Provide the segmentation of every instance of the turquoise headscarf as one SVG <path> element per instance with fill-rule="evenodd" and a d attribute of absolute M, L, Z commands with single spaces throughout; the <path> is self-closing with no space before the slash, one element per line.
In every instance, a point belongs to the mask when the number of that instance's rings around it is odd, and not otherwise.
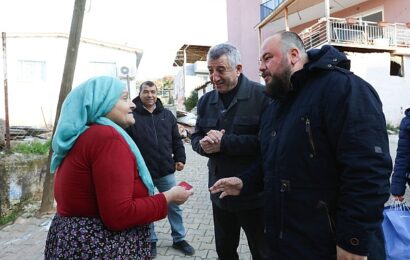
<path fill-rule="evenodd" d="M 50 168 L 51 173 L 54 173 L 57 168 L 74 144 L 79 136 L 87 129 L 89 124 L 95 123 L 97 124 L 111 126 L 118 131 L 128 144 L 136 158 L 139 174 L 143 182 L 151 195 L 154 194 L 154 186 L 150 174 L 143 158 L 137 146 L 128 134 L 118 125 L 104 116 L 110 112 L 117 102 L 125 89 L 125 85 L 118 79 L 110 77 L 103 76 L 92 78 L 88 80 L 72 90 L 66 98 L 62 106 L 59 120 L 52 142 L 53 153 Z"/>

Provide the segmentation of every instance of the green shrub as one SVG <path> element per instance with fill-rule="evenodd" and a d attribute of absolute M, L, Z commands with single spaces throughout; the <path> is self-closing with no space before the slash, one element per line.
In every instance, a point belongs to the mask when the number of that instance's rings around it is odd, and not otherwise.
<path fill-rule="evenodd" d="M 391 132 L 396 133 L 400 132 L 399 131 L 399 127 L 394 125 L 391 123 L 387 123 L 386 125 L 386 129 Z"/>
<path fill-rule="evenodd" d="M 188 97 L 184 103 L 185 107 L 187 111 L 191 111 L 197 104 L 198 100 L 198 92 L 196 91 L 192 91 L 189 97 Z"/>
<path fill-rule="evenodd" d="M 21 143 L 16 145 L 11 148 L 12 152 L 16 152 L 24 154 L 38 154 L 43 155 L 48 153 L 50 148 L 51 141 L 49 139 L 48 141 L 43 143 L 41 142 Z"/>

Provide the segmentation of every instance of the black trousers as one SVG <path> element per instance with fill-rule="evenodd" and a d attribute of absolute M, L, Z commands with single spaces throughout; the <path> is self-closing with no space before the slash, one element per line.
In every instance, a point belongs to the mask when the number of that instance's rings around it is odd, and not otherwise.
<path fill-rule="evenodd" d="M 263 208 L 260 208 L 235 212 L 224 210 L 218 207 L 214 204 L 212 204 L 215 236 L 216 249 L 219 260 L 235 260 L 239 259 L 237 249 L 240 239 L 240 229 L 242 228 L 246 235 L 253 260 L 265 259 L 269 259 L 269 249 L 265 240 L 264 227 L 264 217 Z"/>

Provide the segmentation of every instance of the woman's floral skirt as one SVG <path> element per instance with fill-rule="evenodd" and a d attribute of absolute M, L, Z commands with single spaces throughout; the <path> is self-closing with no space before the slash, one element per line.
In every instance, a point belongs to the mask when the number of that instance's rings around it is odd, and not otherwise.
<path fill-rule="evenodd" d="M 141 226 L 118 232 L 111 231 L 105 228 L 102 222 L 99 218 L 76 217 L 61 217 L 56 214 L 52 221 L 47 238 L 45 250 L 45 259 L 151 259 L 150 254 L 150 234 L 148 225 Z"/>

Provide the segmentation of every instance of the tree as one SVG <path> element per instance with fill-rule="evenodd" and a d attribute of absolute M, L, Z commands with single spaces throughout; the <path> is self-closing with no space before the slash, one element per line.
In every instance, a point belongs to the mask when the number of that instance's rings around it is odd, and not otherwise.
<path fill-rule="evenodd" d="M 64 69 L 57 108 L 57 110 L 54 125 L 53 136 L 57 125 L 62 104 L 69 92 L 71 91 L 77 58 L 79 44 L 81 36 L 82 26 L 86 1 L 87 0 L 75 0 L 71 26 L 67 49 Z M 52 153 L 52 148 L 50 147 L 48 159 L 47 169 L 43 186 L 43 191 L 42 200 L 39 212 L 39 214 L 45 213 L 51 211 L 54 207 L 53 184 L 53 177 L 50 172 L 50 165 Z"/>
<path fill-rule="evenodd" d="M 192 91 L 189 97 L 185 100 L 184 104 L 187 111 L 191 111 L 197 104 L 198 100 L 198 92 L 194 90 L 195 91 Z"/>

